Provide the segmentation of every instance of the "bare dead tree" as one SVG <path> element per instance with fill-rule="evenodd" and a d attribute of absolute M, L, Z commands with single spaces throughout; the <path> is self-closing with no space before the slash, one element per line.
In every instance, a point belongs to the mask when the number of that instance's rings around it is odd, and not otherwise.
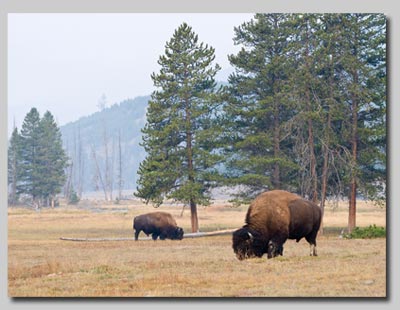
<path fill-rule="evenodd" d="M 77 192 L 79 197 L 82 197 L 83 187 L 84 171 L 83 154 L 82 155 L 83 151 L 82 144 L 81 133 L 80 124 L 78 124 L 78 179 Z"/>
<path fill-rule="evenodd" d="M 118 199 L 121 200 L 122 196 L 123 179 L 122 174 L 122 159 L 121 140 L 121 132 L 119 129 L 118 140 Z"/>
<path fill-rule="evenodd" d="M 68 166 L 66 169 L 66 181 L 64 187 L 64 197 L 68 199 L 68 198 L 70 195 L 72 187 L 73 179 L 73 173 L 74 163 L 72 157 L 71 159 L 70 157 Z M 67 154 L 69 154 L 69 142 L 67 139 L 65 149 Z"/>
<path fill-rule="evenodd" d="M 108 198 L 108 197 L 106 185 L 103 178 L 99 164 L 97 158 L 95 148 L 92 144 L 91 146 L 92 153 L 92 157 L 94 161 L 96 169 L 96 174 L 101 185 L 105 198 L 106 201 L 110 200 Z"/>
<path fill-rule="evenodd" d="M 110 200 L 113 200 L 114 179 L 114 171 L 115 153 L 115 140 L 113 136 L 112 141 L 111 156 L 110 160 L 110 164 L 108 185 L 110 196 Z"/>

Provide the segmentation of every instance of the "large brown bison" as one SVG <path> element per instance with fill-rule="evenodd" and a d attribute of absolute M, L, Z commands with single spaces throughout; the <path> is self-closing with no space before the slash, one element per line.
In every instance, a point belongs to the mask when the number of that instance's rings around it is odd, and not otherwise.
<path fill-rule="evenodd" d="M 287 239 L 294 239 L 298 242 L 304 237 L 310 245 L 310 255 L 317 256 L 316 247 L 316 238 L 321 222 L 321 210 L 317 205 L 309 201 L 303 199 L 297 195 L 286 191 L 278 190 L 272 190 L 261 194 L 255 198 L 248 210 L 244 226 L 233 233 L 233 249 L 238 259 L 241 260 L 253 257 L 262 257 L 265 252 L 269 258 L 283 254 L 283 245 Z"/>
<path fill-rule="evenodd" d="M 142 230 L 147 236 L 151 234 L 154 241 L 159 237 L 162 240 L 169 239 L 176 240 L 180 240 L 183 238 L 184 232 L 182 228 L 178 227 L 176 222 L 172 215 L 166 212 L 153 212 L 136 216 L 133 221 L 133 228 L 135 231 L 135 240 L 139 240 L 138 239 L 139 234 Z"/>

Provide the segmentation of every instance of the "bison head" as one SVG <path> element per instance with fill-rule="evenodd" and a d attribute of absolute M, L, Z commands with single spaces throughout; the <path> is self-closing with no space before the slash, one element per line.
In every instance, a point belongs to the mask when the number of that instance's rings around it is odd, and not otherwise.
<path fill-rule="evenodd" d="M 182 240 L 183 238 L 184 232 L 182 228 L 181 227 L 177 227 L 172 237 L 171 238 L 171 239 L 176 240 Z"/>
<path fill-rule="evenodd" d="M 245 226 L 244 226 L 233 233 L 233 239 L 232 237 L 233 244 L 232 246 L 237 258 L 241 260 L 254 257 L 261 257 L 266 251 L 266 242 L 262 239 L 260 234 L 256 231 Z"/>

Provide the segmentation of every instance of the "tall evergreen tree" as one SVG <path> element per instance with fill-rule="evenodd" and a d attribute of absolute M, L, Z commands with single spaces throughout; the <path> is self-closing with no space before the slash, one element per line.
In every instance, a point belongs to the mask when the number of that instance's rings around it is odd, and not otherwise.
<path fill-rule="evenodd" d="M 350 118 L 348 124 L 347 146 L 349 150 L 349 185 L 348 189 L 349 199 L 349 220 L 348 227 L 350 232 L 356 225 L 356 202 L 357 194 L 360 190 L 368 197 L 374 197 L 383 190 L 381 186 L 385 186 L 386 162 L 386 94 L 385 80 L 386 76 L 386 21 L 383 14 L 345 14 L 343 18 L 344 50 L 343 69 L 346 74 L 346 83 L 348 111 Z"/>
<path fill-rule="evenodd" d="M 44 115 L 39 124 L 40 138 L 40 145 L 38 155 L 38 163 L 40 174 L 43 178 L 41 186 L 42 189 L 41 194 L 44 199 L 54 207 L 54 201 L 55 195 L 61 192 L 62 187 L 66 180 L 65 169 L 67 165 L 67 157 L 62 146 L 61 132 L 56 123 L 52 114 L 48 110 Z"/>
<path fill-rule="evenodd" d="M 209 189 L 215 185 L 217 172 L 216 165 L 220 157 L 213 149 L 212 142 L 217 133 L 214 124 L 218 115 L 215 76 L 219 69 L 219 65 L 213 65 L 215 56 L 213 48 L 198 42 L 198 35 L 184 22 L 174 33 L 171 39 L 166 43 L 164 55 L 160 56 L 158 63 L 161 67 L 160 72 L 151 76 L 156 89 L 152 94 L 147 113 L 147 122 L 143 130 L 143 146 L 147 153 L 147 157 L 140 165 L 138 187 L 135 195 L 158 206 L 166 199 L 172 199 L 189 205 L 191 212 L 191 223 L 193 232 L 198 231 L 197 205 L 208 205 L 210 201 Z"/>
<path fill-rule="evenodd" d="M 320 160 L 317 165 L 320 187 L 320 205 L 323 216 L 326 201 L 328 196 L 338 197 L 342 195 L 344 189 L 342 180 L 343 176 L 339 172 L 348 163 L 337 155 L 341 153 L 342 147 L 342 133 L 341 129 L 348 116 L 344 102 L 342 67 L 341 61 L 342 57 L 343 27 L 341 19 L 341 14 L 321 14 L 317 16 L 319 21 L 315 26 L 315 30 L 314 34 L 316 41 L 321 43 L 316 49 L 314 54 L 315 74 L 314 80 L 319 81 L 318 86 L 314 89 L 313 93 L 318 112 L 316 125 L 317 137 L 317 148 Z M 323 222 L 320 229 L 323 230 Z"/>
<path fill-rule="evenodd" d="M 41 184 L 43 184 L 43 175 L 40 174 L 40 170 L 38 162 L 40 143 L 40 133 L 39 129 L 40 123 L 40 115 L 36 108 L 32 108 L 29 113 L 25 117 L 22 126 L 20 137 L 21 147 L 21 168 L 19 178 L 20 182 L 17 186 L 18 193 L 23 193 L 32 197 L 33 203 L 37 205 L 39 202 L 38 200 L 41 196 Z"/>
<path fill-rule="evenodd" d="M 20 136 L 16 127 L 15 127 L 13 131 L 9 142 L 8 151 L 8 183 L 11 187 L 11 191 L 9 197 L 9 204 L 15 204 L 18 199 L 17 190 L 17 186 L 20 174 L 21 169 L 20 164 L 21 160 L 20 155 L 20 151 L 21 147 L 20 142 Z"/>
<path fill-rule="evenodd" d="M 286 24 L 288 20 L 288 14 L 256 14 L 254 19 L 235 28 L 234 42 L 243 46 L 237 55 L 230 55 L 229 60 L 236 70 L 229 78 L 229 99 L 225 109 L 227 122 L 230 129 L 227 142 L 227 149 L 229 177 L 231 184 L 240 184 L 245 185 L 244 190 L 238 194 L 239 198 L 253 198 L 258 192 L 268 189 L 290 189 L 294 173 L 298 168 L 289 154 L 292 143 L 285 130 L 285 123 L 292 117 L 293 109 L 292 103 L 287 95 L 286 82 L 291 64 L 285 52 L 287 47 L 289 34 Z"/>
<path fill-rule="evenodd" d="M 310 200 L 316 202 L 318 198 L 318 194 L 317 155 L 318 123 L 321 121 L 319 113 L 320 105 L 318 92 L 321 86 L 319 77 L 316 71 L 317 65 L 319 61 L 317 51 L 320 46 L 320 40 L 316 37 L 315 33 L 319 26 L 320 16 L 317 14 L 292 14 L 287 25 L 291 28 L 290 43 L 287 52 L 288 57 L 292 59 L 293 66 L 289 75 L 289 83 L 293 102 L 295 106 L 296 116 L 292 125 L 292 135 L 295 141 L 295 154 L 297 163 L 299 164 L 300 189 L 302 196 L 308 196 Z"/>
<path fill-rule="evenodd" d="M 39 113 L 36 108 L 32 108 L 25 118 L 22 127 L 20 136 L 16 130 L 14 130 L 10 143 L 9 151 L 11 162 L 9 160 L 9 170 L 14 169 L 16 173 L 11 174 L 16 183 L 17 194 L 23 194 L 31 197 L 35 206 L 39 207 L 44 200 L 53 204 L 55 195 L 60 192 L 65 180 L 65 170 L 67 163 L 67 158 L 62 147 L 61 134 L 50 112 L 46 112 L 41 120 Z M 12 164 L 15 157 L 17 164 Z"/>

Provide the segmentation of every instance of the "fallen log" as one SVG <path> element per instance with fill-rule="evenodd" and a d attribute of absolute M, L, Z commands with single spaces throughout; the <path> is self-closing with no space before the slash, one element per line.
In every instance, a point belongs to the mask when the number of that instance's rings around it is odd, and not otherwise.
<path fill-rule="evenodd" d="M 224 230 L 209 232 L 205 232 L 189 233 L 185 233 L 183 237 L 186 238 L 195 238 L 211 236 L 215 236 L 232 234 L 236 229 L 230 229 L 228 230 Z"/>
<path fill-rule="evenodd" d="M 130 238 L 76 238 L 60 237 L 60 240 L 66 241 L 85 242 L 97 242 L 118 241 L 135 241 L 134 237 Z M 233 233 L 236 229 L 232 229 L 228 230 L 222 230 L 220 231 L 206 232 L 188 233 L 184 234 L 183 238 L 196 238 L 212 236 L 228 235 Z M 139 238 L 140 241 L 151 240 L 153 239 L 149 237 L 145 237 L 143 238 Z"/>
<path fill-rule="evenodd" d="M 136 240 L 133 238 L 76 238 L 60 237 L 60 240 L 67 241 L 86 242 L 93 242 L 112 241 L 129 241 Z M 139 240 L 151 240 L 151 238 L 139 238 Z"/>

